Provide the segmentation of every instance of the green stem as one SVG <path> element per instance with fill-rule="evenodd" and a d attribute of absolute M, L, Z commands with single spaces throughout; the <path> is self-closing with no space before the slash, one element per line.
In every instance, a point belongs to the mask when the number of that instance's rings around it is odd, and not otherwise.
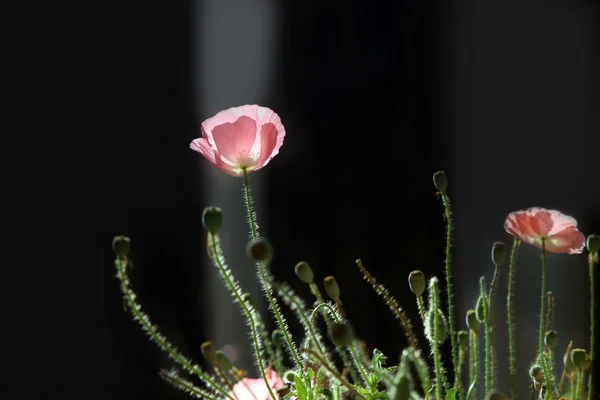
<path fill-rule="evenodd" d="M 478 379 L 478 362 L 477 364 L 478 356 L 478 335 L 475 331 L 470 331 L 470 342 L 471 346 L 470 355 L 471 365 L 470 382 L 471 382 L 466 396 L 467 400 L 472 396 L 475 397 L 476 386 Z"/>
<path fill-rule="evenodd" d="M 287 326 L 277 304 L 272 292 L 273 290 L 272 286 L 268 278 L 265 263 L 258 262 L 257 265 L 259 270 L 259 274 L 262 286 L 280 328 L 284 335 L 285 340 L 291 354 L 296 364 L 300 371 L 301 377 L 304 377 L 304 370 L 298 354 L 288 331 Z M 253 208 L 248 175 L 246 168 L 243 169 L 244 181 L 244 187 L 246 207 L 248 216 L 248 220 L 251 230 L 252 238 L 258 238 L 258 232 L 255 220 L 256 218 L 256 214 Z"/>
<path fill-rule="evenodd" d="M 495 265 L 494 273 L 491 285 L 489 292 L 489 303 L 488 307 L 489 311 L 490 328 L 491 348 L 490 350 L 491 354 L 491 364 L 490 368 L 491 374 L 491 387 L 496 389 L 496 368 L 497 360 L 496 362 L 495 339 L 495 326 L 493 306 L 493 298 L 497 284 L 497 281 L 499 277 L 499 266 Z"/>
<path fill-rule="evenodd" d="M 434 318 L 433 329 L 433 334 L 430 340 L 434 360 L 435 376 L 435 381 L 436 399 L 440 400 L 444 399 L 443 394 L 443 370 L 441 358 L 439 350 L 439 344 L 437 339 L 439 336 L 439 325 Z M 439 305 L 437 279 L 433 278 L 431 282 L 430 292 L 431 296 L 430 313 L 437 313 Z"/>
<path fill-rule="evenodd" d="M 485 340 L 485 392 L 488 393 L 492 389 L 490 380 L 491 360 L 490 328 L 489 321 L 489 312 L 487 298 L 486 299 L 485 282 L 483 276 L 480 280 L 480 286 L 483 308 L 484 318 Z"/>
<path fill-rule="evenodd" d="M 545 399 L 553 399 L 555 389 L 554 378 L 553 374 L 549 366 L 548 359 L 545 354 L 541 354 L 540 359 L 544 373 L 546 391 L 545 394 Z"/>
<path fill-rule="evenodd" d="M 511 398 L 516 400 L 517 396 L 516 389 L 516 360 L 515 337 L 514 304 L 514 286 L 515 278 L 516 256 L 520 243 L 519 239 L 515 238 L 513 244 L 510 260 L 507 301 L 507 315 L 509 344 L 509 366 L 511 382 Z"/>
<path fill-rule="evenodd" d="M 541 303 L 539 331 L 538 354 L 542 354 L 544 349 L 544 322 L 546 311 L 546 284 L 547 266 L 546 259 L 545 242 L 545 238 L 542 238 L 541 241 L 542 250 L 541 251 L 542 273 Z"/>
<path fill-rule="evenodd" d="M 184 356 L 180 354 L 176 348 L 160 333 L 155 325 L 151 322 L 149 317 L 142 310 L 141 306 L 136 301 L 136 295 L 131 287 L 127 272 L 128 259 L 123 257 L 117 257 L 115 264 L 117 268 L 117 276 L 121 284 L 121 289 L 125 300 L 136 321 L 141 325 L 143 329 L 156 344 L 174 360 L 190 373 L 197 375 L 202 381 L 213 388 L 221 394 L 230 399 L 232 398 L 228 391 L 214 381 L 211 377 L 201 370 L 199 366 L 194 364 Z"/>
<path fill-rule="evenodd" d="M 231 275 L 227 270 L 221 260 L 220 252 L 216 244 L 215 235 L 210 233 L 209 233 L 211 248 L 214 256 L 213 258 L 218 269 L 223 278 L 243 310 L 250 323 L 251 333 L 255 350 L 255 354 L 260 372 L 263 380 L 268 389 L 270 397 L 274 400 L 278 399 L 273 392 L 265 372 L 265 367 L 262 358 L 260 355 L 260 347 L 258 338 L 258 334 L 251 310 L 249 309 L 247 304 L 241 296 L 238 288 L 234 282 Z"/>
<path fill-rule="evenodd" d="M 593 392 L 593 381 L 595 366 L 595 329 L 596 325 L 595 302 L 595 275 L 594 270 L 595 268 L 594 255 L 590 254 L 589 257 L 589 269 L 590 291 L 590 366 L 588 384 L 588 390 L 587 399 L 591 400 Z"/>
<path fill-rule="evenodd" d="M 577 373 L 577 381 L 575 391 L 575 395 L 573 400 L 580 400 L 580 396 L 582 391 L 581 388 L 583 379 L 583 373 L 581 368 L 578 368 Z"/>
<path fill-rule="evenodd" d="M 445 267 L 446 283 L 447 299 L 448 315 L 452 353 L 452 358 L 455 376 L 454 387 L 457 387 L 458 400 L 462 400 L 463 394 L 463 389 L 461 379 L 461 372 L 458 366 L 458 352 L 456 338 L 454 310 L 454 302 L 451 267 L 451 257 L 452 235 L 453 228 L 452 223 L 452 215 L 450 201 L 445 192 L 441 193 L 445 209 L 445 215 L 447 223 L 446 246 L 446 254 Z"/>
<path fill-rule="evenodd" d="M 426 319 L 425 308 L 423 298 L 421 295 L 418 295 L 417 297 L 416 295 L 418 308 L 421 319 L 424 326 L 425 328 L 426 321 L 425 317 Z"/>

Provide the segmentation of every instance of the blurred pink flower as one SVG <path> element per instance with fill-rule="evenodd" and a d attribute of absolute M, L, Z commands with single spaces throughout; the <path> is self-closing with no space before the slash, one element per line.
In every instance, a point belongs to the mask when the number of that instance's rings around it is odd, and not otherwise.
<path fill-rule="evenodd" d="M 541 208 L 534 207 L 526 210 L 513 212 L 508 215 L 504 225 L 505 230 L 512 235 L 524 242 L 541 248 L 541 242 L 543 237 L 545 242 L 545 249 L 550 252 L 576 254 L 582 253 L 585 243 L 585 238 L 583 234 L 577 230 L 577 221 L 572 217 L 564 214 L 556 210 L 548 210 Z"/>
<path fill-rule="evenodd" d="M 249 172 L 256 171 L 264 167 L 273 157 L 277 155 L 285 137 L 285 130 L 278 115 L 270 109 L 256 105 L 244 105 L 239 107 L 234 107 L 220 112 L 213 117 L 206 120 L 201 125 L 202 137 L 194 140 L 190 143 L 190 148 L 200 153 L 219 169 L 232 176 L 242 176 L 244 167 Z"/>
<path fill-rule="evenodd" d="M 255 379 L 245 378 L 241 381 L 234 385 L 233 390 L 234 397 L 238 400 L 267 400 L 271 398 L 268 390 L 262 378 Z M 281 378 L 277 375 L 276 371 L 270 368 L 266 368 L 265 373 L 272 389 L 274 393 L 285 386 Z"/>

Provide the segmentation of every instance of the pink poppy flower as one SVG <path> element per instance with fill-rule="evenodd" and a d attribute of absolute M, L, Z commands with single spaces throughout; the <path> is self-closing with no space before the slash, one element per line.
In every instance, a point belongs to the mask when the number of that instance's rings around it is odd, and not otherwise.
<path fill-rule="evenodd" d="M 255 379 L 245 378 L 240 382 L 236 383 L 233 388 L 234 397 L 238 400 L 266 400 L 271 399 L 268 389 L 265 384 L 262 378 Z M 265 373 L 272 389 L 275 395 L 278 389 L 284 388 L 284 384 L 281 378 L 277 375 L 276 371 L 270 368 L 266 368 Z"/>
<path fill-rule="evenodd" d="M 194 140 L 190 143 L 190 148 L 200 153 L 219 169 L 230 175 L 241 176 L 244 168 L 249 172 L 259 170 L 269 163 L 271 159 L 277 155 L 285 137 L 285 130 L 278 115 L 270 109 L 256 105 L 245 105 L 238 107 L 234 107 L 220 112 L 213 117 L 206 120 L 201 124 L 202 137 Z"/>
<path fill-rule="evenodd" d="M 541 208 L 534 207 L 526 210 L 513 212 L 508 215 L 504 225 L 505 230 L 512 235 L 527 243 L 534 245 L 541 248 L 542 237 L 545 243 L 545 249 L 550 252 L 576 254 L 582 253 L 585 243 L 585 238 L 583 234 L 577 230 L 577 221 L 572 217 L 564 214 L 556 210 L 548 210 Z"/>

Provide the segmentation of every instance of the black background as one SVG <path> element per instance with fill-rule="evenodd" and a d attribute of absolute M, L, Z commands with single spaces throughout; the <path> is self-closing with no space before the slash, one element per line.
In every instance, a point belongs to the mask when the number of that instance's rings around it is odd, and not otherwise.
<path fill-rule="evenodd" d="M 337 275 L 348 314 L 360 337 L 389 355 L 393 363 L 404 342 L 400 327 L 358 272 L 353 261 L 360 256 L 380 282 L 386 283 L 415 322 L 419 320 L 405 279 L 416 268 L 443 277 L 444 224 L 430 176 L 438 169 L 446 169 L 456 201 L 457 233 L 458 325 L 474 298 L 479 275 L 490 276 L 488 253 L 493 240 L 510 240 L 501 228 L 506 213 L 534 205 L 557 208 L 576 217 L 585 233 L 600 229 L 600 194 L 597 183 L 600 122 L 598 4 L 590 1 L 542 2 L 302 1 L 278 3 L 276 48 L 268 93 L 258 98 L 249 93 L 228 99 L 225 107 L 256 102 L 278 111 L 288 133 L 280 153 L 267 168 L 250 176 L 265 183 L 256 200 L 265 204 L 265 227 L 276 249 L 275 275 L 291 282 L 303 296 L 308 293 L 293 275 L 293 265 L 302 258 L 312 263 L 318 277 Z M 201 272 L 210 267 L 202 247 L 201 213 L 212 187 L 204 172 L 212 167 L 187 145 L 200 134 L 199 124 L 219 110 L 195 93 L 207 61 L 197 57 L 199 1 L 126 1 L 118 3 L 82 3 L 76 6 L 52 6 L 52 19 L 30 31 L 42 49 L 24 48 L 27 108 L 23 110 L 27 120 L 42 125 L 29 135 L 19 135 L 18 286 L 10 283 L 15 270 L 6 269 L 6 356 L 1 376 L 9 386 L 1 396 L 30 391 L 38 399 L 149 399 L 186 397 L 159 380 L 157 370 L 170 364 L 123 311 L 110 248 L 111 237 L 123 233 L 133 238 L 133 281 L 145 309 L 181 350 L 200 360 L 199 347 L 207 338 L 208 310 L 213 305 L 196 301 L 205 287 Z M 586 347 L 587 286 L 584 256 L 571 271 L 551 273 L 551 288 L 564 281 L 573 302 L 556 318 L 569 326 L 580 347 Z M 530 291 L 533 314 L 522 317 L 534 333 L 539 278 L 520 282 L 524 300 Z M 28 9 L 22 14 L 43 21 L 45 9 Z M 537 264 L 538 253 L 524 248 L 524 259 Z M 526 391 L 527 377 L 523 376 L 519 387 Z M 236 180 L 219 173 L 216 180 Z"/>

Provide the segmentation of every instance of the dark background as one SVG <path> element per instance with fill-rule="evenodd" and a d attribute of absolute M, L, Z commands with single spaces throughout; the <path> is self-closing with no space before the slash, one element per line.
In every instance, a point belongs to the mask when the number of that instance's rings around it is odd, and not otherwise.
<path fill-rule="evenodd" d="M 290 282 L 309 301 L 308 292 L 293 276 L 293 264 L 303 259 L 312 264 L 318 277 L 337 275 L 347 313 L 361 339 L 389 354 L 392 363 L 405 344 L 400 327 L 358 272 L 353 260 L 360 257 L 379 281 L 385 283 L 417 324 L 418 318 L 405 278 L 413 268 L 443 278 L 444 225 L 430 176 L 438 169 L 447 170 L 456 215 L 455 257 L 458 327 L 463 328 L 463 313 L 474 304 L 481 274 L 491 279 L 489 251 L 494 240 L 511 241 L 501 227 L 507 212 L 534 206 L 556 208 L 577 218 L 584 233 L 600 230 L 600 190 L 597 184 L 600 137 L 599 3 L 591 1 L 325 1 L 237 2 L 135 1 L 92 3 L 51 11 L 60 16 L 37 33 L 44 50 L 30 53 L 29 69 L 45 84 L 29 92 L 36 105 L 26 115 L 46 125 L 35 135 L 19 137 L 19 196 L 18 285 L 5 284 L 7 331 L 2 398 L 33 388 L 37 399 L 133 399 L 186 398 L 159 379 L 158 369 L 171 365 L 123 311 L 109 242 L 116 233 L 133 237 L 133 283 L 148 314 L 183 352 L 201 361 L 199 346 L 204 341 L 245 346 L 239 313 L 223 304 L 204 250 L 201 214 L 204 206 L 215 204 L 225 209 L 224 250 L 251 290 L 253 273 L 242 252 L 246 236 L 240 180 L 214 171 L 207 161 L 187 148 L 203 120 L 230 106 L 259 103 L 279 113 L 288 133 L 280 153 L 266 169 L 251 175 L 263 230 L 275 247 L 274 275 Z M 587 347 L 587 289 L 585 256 L 550 256 L 549 284 L 560 304 L 555 318 L 563 350 L 571 337 L 576 347 Z M 518 327 L 533 332 L 519 344 L 519 355 L 528 355 L 536 339 L 539 280 L 538 251 L 524 246 L 519 257 Z M 520 359 L 521 392 L 528 387 L 526 356 Z M 502 276 L 498 296 L 505 296 L 506 275 Z M 500 390 L 508 391 L 507 375 L 502 373 Z M 231 344 L 227 335 L 243 338 Z M 248 358 L 241 348 L 242 365 Z M 500 356 L 501 372 L 507 360 Z"/>

